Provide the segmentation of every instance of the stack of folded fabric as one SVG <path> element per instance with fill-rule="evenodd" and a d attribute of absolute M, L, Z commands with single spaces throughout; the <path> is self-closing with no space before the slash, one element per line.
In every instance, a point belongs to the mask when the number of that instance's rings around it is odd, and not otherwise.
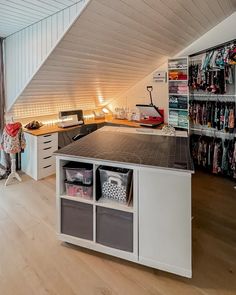
<path fill-rule="evenodd" d="M 172 93 L 178 93 L 178 85 L 170 85 L 169 88 L 169 92 Z"/>
<path fill-rule="evenodd" d="M 187 94 L 188 88 L 188 86 L 186 85 L 178 85 L 178 88 L 177 93 L 182 94 Z"/>
<path fill-rule="evenodd" d="M 169 61 L 168 67 L 170 68 L 168 69 L 173 69 L 180 68 L 178 69 L 186 68 L 187 66 L 187 64 L 185 64 L 182 62 L 178 60 L 174 61 Z"/>
<path fill-rule="evenodd" d="M 170 71 L 169 74 L 169 80 L 178 80 L 179 78 L 179 72 L 177 71 Z"/>
<path fill-rule="evenodd" d="M 187 74 L 182 72 L 178 72 L 178 80 L 187 80 Z"/>
<path fill-rule="evenodd" d="M 169 69 L 174 69 L 178 67 L 178 61 L 173 61 L 169 62 L 169 63 L 168 65 Z"/>
<path fill-rule="evenodd" d="M 188 126 L 188 120 L 186 111 L 179 111 L 178 122 L 179 127 L 182 127 L 187 128 Z"/>
<path fill-rule="evenodd" d="M 169 99 L 169 108 L 178 108 L 178 97 L 174 96 L 170 96 Z"/>
<path fill-rule="evenodd" d="M 169 113 L 169 124 L 170 124 L 174 126 L 178 126 L 178 111 L 172 111 L 172 109 Z"/>
<path fill-rule="evenodd" d="M 188 98 L 184 97 L 180 96 L 178 99 L 178 108 L 181 109 L 187 109 L 188 108 L 187 99 Z"/>

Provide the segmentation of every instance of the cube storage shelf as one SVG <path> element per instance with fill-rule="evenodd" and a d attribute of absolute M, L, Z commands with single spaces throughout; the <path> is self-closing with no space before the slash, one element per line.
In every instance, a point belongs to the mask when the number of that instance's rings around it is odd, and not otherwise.
<path fill-rule="evenodd" d="M 113 200 L 105 198 L 101 196 L 97 197 L 97 189 L 98 181 L 96 171 L 100 165 L 90 164 L 93 168 L 93 194 L 91 199 L 75 196 L 66 195 L 65 182 L 68 172 L 63 168 L 70 161 L 62 160 L 58 163 L 59 172 L 57 176 L 57 208 L 59 213 L 58 216 L 58 232 L 62 240 L 75 244 L 84 245 L 89 248 L 95 248 L 102 252 L 123 258 L 136 261 L 137 257 L 137 245 L 133 245 L 136 238 L 137 219 L 133 201 L 130 205 L 129 205 Z M 73 161 L 75 168 L 77 162 L 81 168 L 84 164 L 88 165 L 88 162 Z"/>
<path fill-rule="evenodd" d="M 188 58 L 186 57 L 177 58 L 169 59 L 168 64 L 168 87 L 169 105 L 168 118 L 168 122 L 176 128 L 189 130 L 189 121 L 188 116 L 189 100 L 188 77 Z"/>
<path fill-rule="evenodd" d="M 148 266 L 188 277 L 192 276 L 191 260 L 191 171 L 181 172 L 162 169 L 157 167 L 151 168 L 109 161 L 63 155 L 57 155 L 56 160 L 56 169 L 57 231 L 58 238 L 62 241 L 96 251 Z M 133 199 L 129 206 L 106 198 L 97 198 L 97 168 L 102 165 L 128 169 L 132 169 L 132 195 Z M 66 173 L 63 167 L 71 162 L 92 164 L 93 182 L 93 191 L 91 199 L 75 196 L 67 196 L 65 188 Z"/>

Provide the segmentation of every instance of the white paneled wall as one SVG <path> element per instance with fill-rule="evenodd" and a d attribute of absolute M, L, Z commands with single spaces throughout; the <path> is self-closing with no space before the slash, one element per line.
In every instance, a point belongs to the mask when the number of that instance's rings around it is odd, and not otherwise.
<path fill-rule="evenodd" d="M 73 5 L 26 28 L 8 37 L 5 41 L 6 69 L 6 84 L 7 106 L 7 110 L 11 110 L 10 109 L 32 78 L 63 36 L 77 18 L 83 9 L 90 0 L 83 0 Z"/>
<path fill-rule="evenodd" d="M 122 107 L 127 108 L 131 111 L 137 111 L 136 104 L 150 104 L 150 97 L 146 87 L 152 84 L 153 88 L 152 96 L 153 98 L 153 103 L 161 109 L 164 109 L 165 113 L 164 114 L 165 123 L 168 119 L 168 112 L 167 114 L 168 106 L 168 84 L 164 82 L 153 82 L 153 73 L 150 74 L 140 81 L 127 91 L 115 99 L 108 105 L 110 110 L 114 111 L 116 107 Z M 156 70 L 163 71 L 167 72 L 168 65 L 165 63 Z"/>
<path fill-rule="evenodd" d="M 27 29 L 27 36 L 24 37 L 27 44 L 29 52 L 25 55 L 24 43 L 16 49 L 19 54 L 11 59 L 11 54 L 8 55 L 8 61 L 11 65 L 12 70 L 8 77 L 8 110 L 12 105 L 11 112 L 15 118 L 28 117 L 56 114 L 60 110 L 79 108 L 86 110 L 102 107 L 112 101 L 116 104 L 115 98 L 119 97 L 116 103 L 132 107 L 138 102 L 146 102 L 148 98 L 145 85 L 152 83 L 152 76 L 147 76 L 159 66 L 166 62 L 169 56 L 173 56 L 185 48 L 195 40 L 230 15 L 235 11 L 235 0 L 213 0 L 209 1 L 201 0 L 196 1 L 181 0 L 92 0 L 57 45 L 53 46 L 59 40 L 58 31 L 64 31 L 66 26 L 66 19 L 70 18 L 70 10 L 42 25 L 35 35 L 41 45 L 37 47 L 27 42 L 33 42 L 34 29 Z M 155 84 L 153 96 L 156 104 L 166 109 L 167 97 L 166 84 L 161 85 Z M 12 46 L 18 46 L 21 38 L 15 36 Z M 20 62 L 18 57 L 20 52 L 28 59 Z M 27 69 L 27 77 L 23 74 L 22 69 Z M 41 67 L 40 66 L 46 55 L 48 57 Z M 140 80 L 137 87 L 130 88 Z M 43 40 L 39 39 L 38 34 L 42 36 Z M 40 67 L 36 74 L 35 69 Z M 54 50 L 50 54 L 50 48 Z M 40 50 L 39 54 L 34 50 Z M 17 96 L 17 102 L 13 104 Z M 43 31 L 47 36 L 44 38 Z"/>
<path fill-rule="evenodd" d="M 38 0 L 0 0 L 0 37 L 6 37 L 22 29 L 56 13 L 82 0 L 48 0 L 44 1 Z"/>

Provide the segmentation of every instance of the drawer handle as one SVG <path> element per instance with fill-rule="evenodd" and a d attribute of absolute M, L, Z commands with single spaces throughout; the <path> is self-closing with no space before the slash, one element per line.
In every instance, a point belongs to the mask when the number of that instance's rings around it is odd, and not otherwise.
<path fill-rule="evenodd" d="M 49 165 L 44 167 L 42 168 L 45 169 L 51 167 L 53 165 Z"/>
<path fill-rule="evenodd" d="M 49 147 L 47 148 L 42 149 L 44 150 L 48 150 L 52 148 L 53 147 Z"/>
<path fill-rule="evenodd" d="M 44 159 L 48 159 L 52 157 L 53 156 L 48 156 L 46 157 L 42 158 Z"/>
<path fill-rule="evenodd" d="M 45 144 L 50 143 L 53 141 L 51 140 L 49 141 L 42 142 Z"/>
<path fill-rule="evenodd" d="M 50 134 L 46 134 L 48 135 L 44 135 L 43 137 L 49 137 L 53 135 Z"/>

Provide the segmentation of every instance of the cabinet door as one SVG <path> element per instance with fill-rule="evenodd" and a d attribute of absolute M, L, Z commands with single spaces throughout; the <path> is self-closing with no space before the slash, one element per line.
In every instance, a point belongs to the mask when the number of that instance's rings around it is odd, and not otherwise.
<path fill-rule="evenodd" d="M 159 170 L 151 170 L 147 169 L 139 172 L 139 259 L 141 263 L 163 270 L 171 272 L 191 278 L 191 174 Z"/>

